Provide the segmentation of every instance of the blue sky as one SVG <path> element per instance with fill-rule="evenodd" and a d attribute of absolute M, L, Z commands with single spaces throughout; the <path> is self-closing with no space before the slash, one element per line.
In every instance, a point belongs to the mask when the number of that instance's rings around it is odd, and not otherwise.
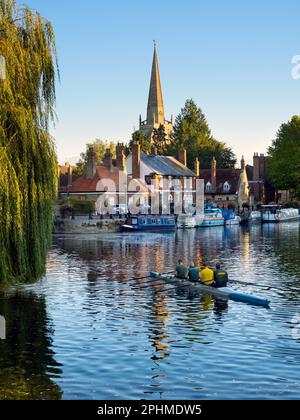
<path fill-rule="evenodd" d="M 281 123 L 290 119 L 292 115 L 299 114 L 300 81 L 292 78 L 292 57 L 300 54 L 300 0 L 254 0 L 250 1 L 222 0 L 146 0 L 88 0 L 24 0 L 28 6 L 39 10 L 43 16 L 52 21 L 56 34 L 62 82 L 57 87 L 57 113 L 59 119 L 53 132 L 60 162 L 77 157 L 85 148 L 85 144 L 98 137 L 115 141 L 128 141 L 134 128 L 138 128 L 139 113 L 145 118 L 153 49 L 153 38 L 157 41 L 160 67 L 167 119 L 171 114 L 177 115 L 187 99 L 192 97 L 203 110 L 215 137 L 231 146 L 239 158 L 243 153 L 249 162 L 254 152 L 264 153 L 274 137 Z"/>

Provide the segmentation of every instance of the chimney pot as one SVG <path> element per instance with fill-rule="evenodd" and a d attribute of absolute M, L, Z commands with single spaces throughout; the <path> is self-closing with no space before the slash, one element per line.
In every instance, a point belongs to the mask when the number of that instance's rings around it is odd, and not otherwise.
<path fill-rule="evenodd" d="M 139 179 L 140 177 L 140 162 L 141 152 L 140 143 L 136 141 L 133 143 L 132 150 L 132 175 L 134 179 Z"/>
<path fill-rule="evenodd" d="M 181 149 L 179 152 L 179 162 L 183 164 L 185 166 L 187 166 L 187 153 L 186 149 Z"/>
<path fill-rule="evenodd" d="M 216 191 L 217 179 L 217 163 L 215 158 L 214 156 L 212 160 L 211 171 L 211 177 L 212 191 L 214 192 Z"/>

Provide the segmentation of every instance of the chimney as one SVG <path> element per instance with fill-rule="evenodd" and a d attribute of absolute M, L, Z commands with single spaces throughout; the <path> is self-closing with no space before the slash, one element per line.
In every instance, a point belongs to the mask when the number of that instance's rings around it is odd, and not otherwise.
<path fill-rule="evenodd" d="M 244 170 L 246 166 L 244 156 L 242 156 L 241 163 L 241 170 Z"/>
<path fill-rule="evenodd" d="M 68 187 L 71 187 L 72 186 L 73 176 L 72 177 L 73 173 L 73 169 L 71 165 L 69 165 L 68 170 Z"/>
<path fill-rule="evenodd" d="M 260 179 L 264 180 L 265 178 L 265 171 L 266 173 L 265 169 L 266 159 L 264 154 L 260 154 L 259 163 L 259 167 Z"/>
<path fill-rule="evenodd" d="M 139 179 L 140 177 L 140 162 L 141 150 L 140 143 L 138 142 L 134 142 L 132 146 L 132 175 L 134 179 Z"/>
<path fill-rule="evenodd" d="M 253 159 L 253 180 L 259 180 L 260 178 L 260 158 L 258 154 L 259 153 L 255 153 Z"/>
<path fill-rule="evenodd" d="M 88 154 L 88 162 L 86 168 L 86 178 L 89 179 L 93 179 L 96 173 L 96 163 L 95 152 L 93 147 L 89 147 Z"/>
<path fill-rule="evenodd" d="M 116 147 L 116 165 L 119 170 L 125 172 L 126 170 L 125 154 L 124 149 L 124 144 L 122 143 L 118 143 Z"/>
<path fill-rule="evenodd" d="M 211 165 L 211 177 L 212 191 L 214 192 L 216 191 L 217 181 L 217 163 L 215 157 L 213 157 Z"/>
<path fill-rule="evenodd" d="M 180 151 L 179 149 L 179 159 L 178 159 L 180 163 L 182 163 L 186 168 L 187 164 L 187 151 L 185 149 L 181 149 Z"/>
<path fill-rule="evenodd" d="M 200 163 L 198 158 L 196 158 L 195 162 L 195 166 L 194 171 L 197 177 L 201 176 L 200 175 Z"/>
<path fill-rule="evenodd" d="M 103 164 L 106 168 L 111 169 L 113 165 L 112 164 L 112 154 L 110 150 L 111 149 L 106 149 L 106 150 L 103 160 Z"/>

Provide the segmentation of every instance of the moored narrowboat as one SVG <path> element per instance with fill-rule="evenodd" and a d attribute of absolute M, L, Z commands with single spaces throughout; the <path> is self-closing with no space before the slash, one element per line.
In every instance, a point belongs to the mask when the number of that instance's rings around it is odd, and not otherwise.
<path fill-rule="evenodd" d="M 133 215 L 128 218 L 126 222 L 122 227 L 122 231 L 153 231 L 157 232 L 170 231 L 175 230 L 176 226 L 176 221 L 174 215 Z"/>

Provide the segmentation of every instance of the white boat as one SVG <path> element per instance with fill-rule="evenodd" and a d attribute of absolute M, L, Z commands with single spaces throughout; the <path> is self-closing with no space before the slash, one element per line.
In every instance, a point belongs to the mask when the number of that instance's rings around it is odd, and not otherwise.
<path fill-rule="evenodd" d="M 182 214 L 177 217 L 177 228 L 182 229 L 191 229 L 196 227 L 196 221 L 194 217 L 186 214 Z"/>
<path fill-rule="evenodd" d="M 283 208 L 282 206 L 278 205 L 265 205 L 267 206 L 262 206 L 262 221 L 265 223 L 277 223 L 295 221 L 299 221 L 299 211 L 298 209 L 290 208 Z"/>
<path fill-rule="evenodd" d="M 205 209 L 204 216 L 202 223 L 197 226 L 203 227 L 222 226 L 224 226 L 225 222 L 221 209 L 212 207 L 213 208 Z"/>
<path fill-rule="evenodd" d="M 231 219 L 225 220 L 225 226 L 229 226 L 240 225 L 241 223 L 241 217 L 237 216 L 235 216 L 235 217 Z"/>
<path fill-rule="evenodd" d="M 204 285 L 200 283 L 192 283 L 187 280 L 183 280 L 179 279 L 174 276 L 166 274 L 162 274 L 155 272 L 151 272 L 150 277 L 170 283 L 175 284 L 181 284 L 185 285 L 189 287 L 193 290 L 197 290 L 201 292 L 224 298 L 259 306 L 269 307 L 270 301 L 266 299 L 260 297 L 239 292 L 234 290 L 229 287 L 220 288 L 216 288 L 209 286 Z"/>
<path fill-rule="evenodd" d="M 195 214 L 193 217 L 195 221 L 196 227 L 200 227 L 202 225 L 204 218 L 204 214 Z"/>
<path fill-rule="evenodd" d="M 248 218 L 248 223 L 252 224 L 261 223 L 262 219 L 262 215 L 261 211 L 251 211 Z"/>
<path fill-rule="evenodd" d="M 237 216 L 233 210 L 226 209 L 228 210 L 223 210 L 223 212 L 222 212 L 225 222 L 225 226 L 229 226 L 240 225 L 242 220 L 241 217 Z"/>

